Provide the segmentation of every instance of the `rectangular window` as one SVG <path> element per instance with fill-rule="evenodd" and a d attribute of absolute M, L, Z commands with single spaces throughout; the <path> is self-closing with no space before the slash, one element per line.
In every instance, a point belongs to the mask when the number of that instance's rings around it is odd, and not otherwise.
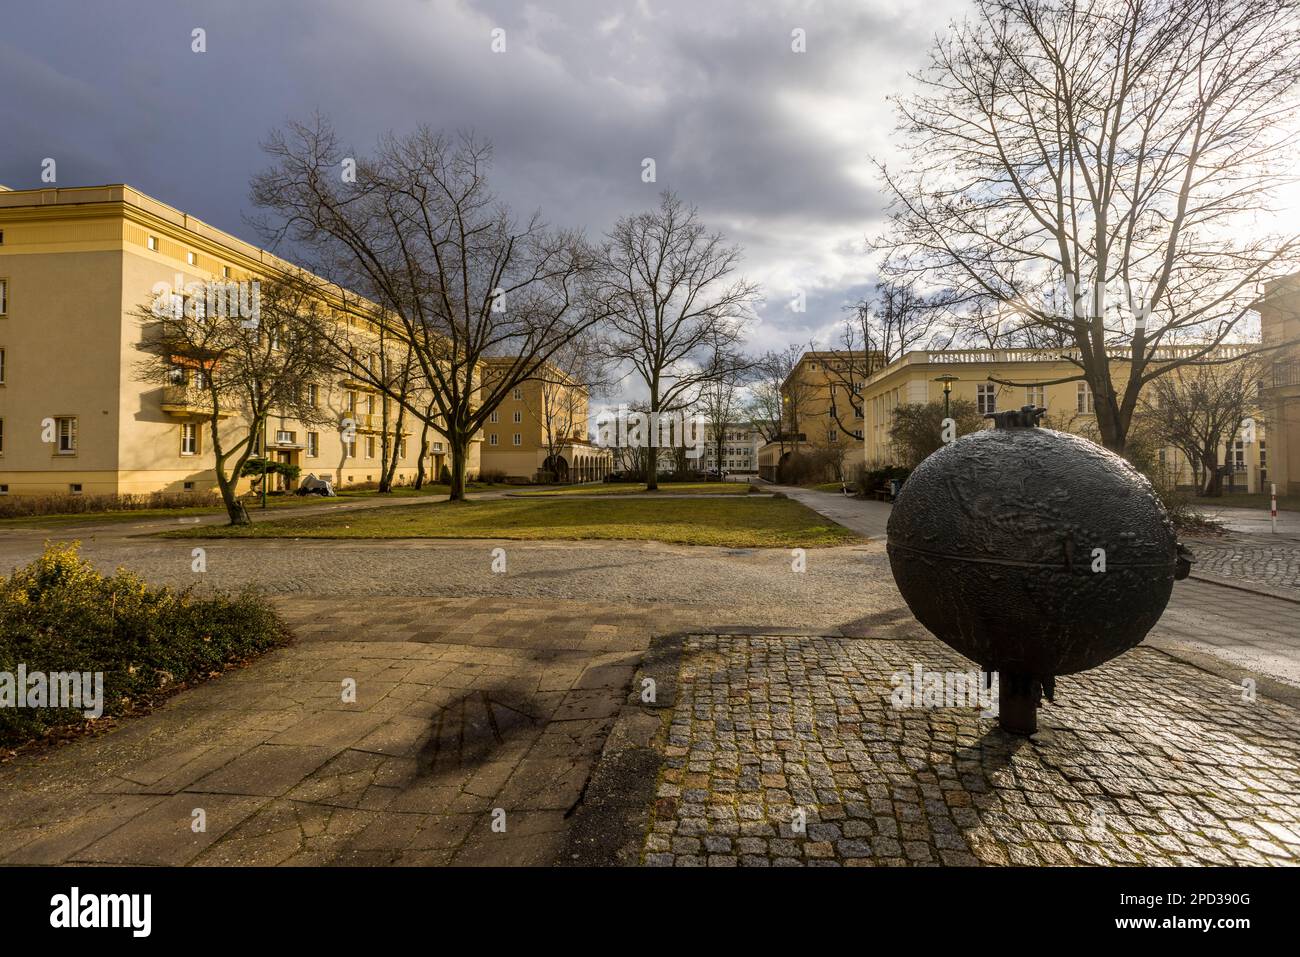
<path fill-rule="evenodd" d="M 513 445 L 518 446 L 522 445 L 521 438 L 522 438 L 520 433 L 514 433 L 513 438 Z"/>
<path fill-rule="evenodd" d="M 345 440 L 346 456 L 348 458 L 356 458 L 356 444 L 355 439 Z"/>
<path fill-rule="evenodd" d="M 0 385 L 5 384 L 5 350 L 0 348 Z"/>
<path fill-rule="evenodd" d="M 317 457 L 319 453 L 319 434 L 316 432 L 309 432 L 307 435 L 307 446 L 306 453 L 308 457 Z"/>
<path fill-rule="evenodd" d="M 187 264 L 192 265 L 196 265 L 196 254 L 193 252 L 187 252 L 186 258 Z"/>
<path fill-rule="evenodd" d="M 7 315 L 7 280 L 0 279 L 0 316 Z"/>
<path fill-rule="evenodd" d="M 82 494 L 82 483 L 71 483 L 69 486 L 70 494 Z"/>
<path fill-rule="evenodd" d="M 228 266 L 222 266 L 222 277 L 226 279 L 231 278 L 231 268 Z"/>
<path fill-rule="evenodd" d="M 196 423 L 187 423 L 181 424 L 181 445 L 180 454 L 183 456 L 192 456 L 197 454 L 198 450 L 198 428 Z"/>
<path fill-rule="evenodd" d="M 1041 386 L 1030 386 L 1026 388 L 1026 403 L 1033 406 L 1042 408 L 1046 408 L 1045 387 Z"/>
<path fill-rule="evenodd" d="M 352 413 L 356 413 L 357 401 L 357 393 L 354 391 L 348 391 L 347 407 L 349 412 Z"/>
<path fill-rule="evenodd" d="M 828 441 L 831 443 L 838 443 L 838 433 L 836 429 L 832 428 L 828 430 Z"/>
<path fill-rule="evenodd" d="M 369 460 L 375 458 L 375 440 L 373 436 L 367 436 L 366 441 L 366 456 Z"/>
<path fill-rule="evenodd" d="M 77 417 L 57 417 L 56 422 L 57 438 L 57 454 L 75 454 L 77 447 Z"/>
<path fill-rule="evenodd" d="M 1084 381 L 1080 381 L 1077 385 L 1077 412 L 1080 414 L 1093 414 L 1095 410 L 1094 400 L 1094 396 L 1088 383 Z"/>
<path fill-rule="evenodd" d="M 4 419 L 0 416 L 0 455 L 3 455 L 4 449 Z"/>
<path fill-rule="evenodd" d="M 398 452 L 400 458 L 405 459 L 407 455 L 407 442 L 405 438 L 400 440 Z"/>
<path fill-rule="evenodd" d="M 284 445 L 294 444 L 296 437 L 295 432 L 287 430 L 277 430 L 276 435 L 276 440 L 277 444 Z"/>
<path fill-rule="evenodd" d="M 318 407 L 318 386 L 315 384 L 309 384 L 307 388 L 307 397 L 308 405 L 312 408 Z"/>
<path fill-rule="evenodd" d="M 498 437 L 496 433 L 489 434 L 489 445 L 494 446 L 498 445 Z"/>
<path fill-rule="evenodd" d="M 513 391 L 513 396 L 514 400 L 518 401 L 522 400 L 522 389 L 517 387 Z"/>
<path fill-rule="evenodd" d="M 490 414 L 489 421 L 494 424 L 499 422 L 499 414 L 497 410 L 493 410 Z"/>
<path fill-rule="evenodd" d="M 996 412 L 996 385 L 989 383 L 977 384 L 977 412 L 982 415 Z"/>
<path fill-rule="evenodd" d="M 517 424 L 522 422 L 522 413 L 519 411 L 515 411 L 513 415 L 513 422 Z"/>
<path fill-rule="evenodd" d="M 159 245 L 158 237 L 150 235 L 147 239 L 147 248 L 152 251 L 158 251 Z"/>
<path fill-rule="evenodd" d="M 375 415 L 375 397 L 372 393 L 366 396 L 366 411 L 368 415 Z"/>

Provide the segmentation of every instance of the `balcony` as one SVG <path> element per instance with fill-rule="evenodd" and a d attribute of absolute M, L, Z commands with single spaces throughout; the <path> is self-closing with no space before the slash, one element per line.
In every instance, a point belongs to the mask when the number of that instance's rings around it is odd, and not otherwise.
<path fill-rule="evenodd" d="M 1300 361 L 1286 361 L 1282 362 L 1275 362 L 1272 367 L 1272 388 L 1279 388 L 1293 386 L 1300 386 Z"/>
<path fill-rule="evenodd" d="M 161 409 L 168 414 L 189 418 L 211 416 L 212 402 L 210 394 L 206 390 L 184 385 L 167 385 L 162 390 Z M 218 414 L 219 419 L 228 418 L 238 413 L 236 409 L 222 406 Z"/>

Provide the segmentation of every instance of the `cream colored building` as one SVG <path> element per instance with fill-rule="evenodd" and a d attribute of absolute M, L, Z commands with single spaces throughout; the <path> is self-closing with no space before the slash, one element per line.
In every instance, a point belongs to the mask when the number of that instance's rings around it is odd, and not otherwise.
<path fill-rule="evenodd" d="M 253 281 L 293 270 L 292 264 L 125 185 L 0 191 L 0 494 L 127 493 L 213 489 L 215 480 L 203 406 L 197 401 L 191 372 L 180 367 L 172 384 L 160 385 L 139 380 L 143 324 L 136 312 L 152 301 L 156 284 Z M 383 398 L 348 376 L 324 377 L 318 396 L 324 423 L 309 424 L 276 415 L 268 422 L 264 445 L 271 456 L 346 486 L 379 480 L 383 431 Z M 399 441 L 405 445 L 396 475 L 398 482 L 411 481 L 417 467 L 419 423 L 408 416 Z M 435 479 L 443 457 L 437 434 L 428 465 Z M 345 443 L 342 422 L 351 417 L 356 425 L 356 441 Z M 467 472 L 478 472 L 478 443 L 474 443 Z M 221 426 L 234 432 L 240 424 L 233 414 Z"/>
<path fill-rule="evenodd" d="M 863 357 L 851 358 L 841 351 L 809 351 L 804 354 L 781 386 L 785 432 L 788 437 L 785 443 L 769 443 L 758 448 L 756 467 L 764 478 L 775 481 L 783 460 L 793 454 L 818 455 L 837 460 L 841 468 L 847 471 L 856 468 L 862 460 L 865 427 L 861 394 L 868 368 L 875 368 L 879 362 L 873 357 L 869 366 Z"/>
<path fill-rule="evenodd" d="M 1270 436 L 1268 451 L 1268 483 L 1275 483 L 1279 494 L 1300 495 L 1300 274 L 1266 284 L 1256 308 L 1261 318 L 1261 331 L 1264 344 L 1282 347 L 1273 354 L 1261 393 L 1261 400 Z"/>
<path fill-rule="evenodd" d="M 897 463 L 889 436 L 897 406 L 944 401 L 944 376 L 949 376 L 950 402 L 961 398 L 974 404 L 979 415 L 1031 405 L 1048 409 L 1043 425 L 1096 438 L 1094 399 L 1087 383 L 1079 381 L 1042 386 L 1007 386 L 990 379 L 1024 382 L 1047 381 L 1077 374 L 1079 367 L 1059 357 L 1059 351 L 1024 349 L 962 349 L 910 352 L 869 376 L 862 391 L 865 423 L 863 461 L 869 470 Z M 1256 442 L 1247 444 L 1239 436 L 1231 446 L 1220 450 L 1220 462 L 1234 464 L 1233 485 L 1239 491 L 1258 491 L 1274 455 L 1263 427 L 1256 428 Z M 1193 471 L 1184 453 L 1168 447 L 1157 454 L 1180 486 L 1193 484 Z M 1118 389 L 1127 373 L 1127 364 L 1116 360 L 1111 368 Z M 1222 346 L 1219 354 L 1226 357 L 1247 352 L 1250 346 Z M 1163 354 L 1170 357 L 1197 347 L 1166 347 Z"/>
<path fill-rule="evenodd" d="M 613 452 L 590 441 L 588 429 L 589 403 L 588 389 L 554 366 L 547 364 L 539 374 L 518 384 L 490 415 L 484 427 L 481 449 L 481 470 L 484 475 L 503 474 L 511 481 L 599 481 L 613 469 Z M 485 385 L 495 376 L 501 376 L 513 360 L 505 358 L 485 359 L 483 377 Z"/>

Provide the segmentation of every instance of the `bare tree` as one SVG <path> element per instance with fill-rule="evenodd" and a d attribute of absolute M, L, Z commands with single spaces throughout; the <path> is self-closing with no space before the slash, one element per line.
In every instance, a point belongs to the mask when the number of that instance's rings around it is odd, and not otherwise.
<path fill-rule="evenodd" d="M 252 199 L 266 213 L 255 223 L 272 244 L 288 238 L 310 257 L 312 270 L 371 299 L 371 304 L 356 302 L 357 321 L 385 327 L 409 345 L 421 381 L 433 402 L 406 402 L 406 412 L 446 436 L 451 459 L 451 500 L 463 500 L 470 445 L 495 408 L 520 383 L 533 376 L 562 345 L 592 327 L 605 315 L 587 283 L 595 268 L 591 252 L 578 234 L 547 229 L 537 214 L 520 223 L 490 194 L 486 178 L 491 147 L 467 135 L 453 139 L 423 127 L 406 137 L 383 136 L 372 157 L 356 159 L 354 176 L 331 126 L 318 116 L 311 125 L 295 124 L 274 133 L 263 146 L 276 163 L 253 180 Z M 481 377 L 484 358 L 509 356 L 488 385 Z M 401 403 L 401 394 L 377 375 L 369 384 Z"/>
<path fill-rule="evenodd" d="M 143 327 L 141 347 L 145 354 L 136 367 L 137 378 L 163 386 L 163 401 L 194 409 L 195 418 L 205 423 L 217 483 L 232 526 L 252 523 L 236 491 L 242 471 L 264 435 L 267 421 L 272 412 L 294 418 L 306 424 L 323 421 L 321 410 L 311 403 L 309 387 L 323 382 L 329 366 L 324 340 L 320 302 L 310 284 L 291 277 L 259 282 L 260 315 L 254 319 L 209 307 L 209 297 L 172 292 L 164 299 L 141 305 L 135 312 Z"/>
<path fill-rule="evenodd" d="M 823 364 L 830 386 L 829 415 L 841 432 L 850 436 L 861 428 L 863 417 L 861 391 L 867 377 L 909 352 L 937 337 L 944 346 L 952 342 L 952 334 L 939 329 L 939 319 L 946 300 L 941 295 L 923 296 L 911 284 L 886 281 L 877 284 L 870 298 L 864 298 L 850 308 L 850 315 L 843 324 L 839 342 L 828 350 Z M 809 350 L 818 351 L 815 343 L 810 343 Z"/>
<path fill-rule="evenodd" d="M 722 472 L 727 427 L 736 423 L 742 412 L 742 389 L 756 363 L 750 359 L 739 366 L 724 355 L 721 362 L 710 361 L 709 365 L 714 374 L 702 384 L 700 398 L 698 405 L 712 441 L 718 470 Z"/>
<path fill-rule="evenodd" d="M 740 257 L 739 247 L 725 246 L 721 234 L 707 232 L 694 207 L 687 206 L 670 192 L 664 192 L 657 209 L 620 219 L 608 237 L 602 256 L 602 296 L 612 307 L 609 355 L 629 365 L 647 391 L 652 430 L 660 414 L 686 409 L 696 400 L 699 387 L 725 369 L 740 369 L 747 363 L 738 348 L 750 310 L 759 297 L 755 284 L 732 277 Z M 647 489 L 657 490 L 657 448 L 648 447 L 645 456 Z"/>
<path fill-rule="evenodd" d="M 572 340 L 554 354 L 551 360 L 535 377 L 539 384 L 540 405 L 529 410 L 541 427 L 542 440 L 547 452 L 547 461 L 553 467 L 559 460 L 563 446 L 575 440 L 587 441 L 589 402 L 592 395 L 604 392 L 609 386 L 609 362 L 601 351 L 599 341 L 592 337 Z"/>
<path fill-rule="evenodd" d="M 1141 415 L 1157 440 L 1183 451 L 1200 477 L 1202 493 L 1211 496 L 1222 495 L 1222 473 L 1219 467 L 1219 448 L 1235 440 L 1245 421 L 1257 414 L 1258 387 L 1265 369 L 1257 359 L 1246 359 L 1232 364 L 1186 366 L 1154 381 L 1141 406 Z"/>
<path fill-rule="evenodd" d="M 797 425 L 814 397 L 815 390 L 812 384 L 794 374 L 803 353 L 801 346 L 791 345 L 784 349 L 768 351 L 755 363 L 750 388 L 750 399 L 747 410 L 751 423 L 767 444 L 778 443 L 781 458 L 799 445 Z"/>
<path fill-rule="evenodd" d="M 894 203 L 889 231 L 877 246 L 888 252 L 892 277 L 950 290 L 954 313 L 977 319 L 985 334 L 1038 336 L 1079 369 L 1068 377 L 1022 385 L 1087 380 L 1095 396 L 1098 428 L 1105 445 L 1122 453 L 1142 387 L 1183 365 L 1212 361 L 1215 348 L 1237 336 L 1262 281 L 1294 269 L 1300 237 L 1261 232 L 1254 217 L 1268 212 L 1277 187 L 1289 181 L 1297 134 L 1292 122 L 1300 63 L 1296 0 L 976 0 L 973 16 L 936 41 L 917 93 L 898 101 L 908 162 L 905 173 L 878 166 Z M 1127 373 L 1112 382 L 1111 360 L 1127 363 Z"/>

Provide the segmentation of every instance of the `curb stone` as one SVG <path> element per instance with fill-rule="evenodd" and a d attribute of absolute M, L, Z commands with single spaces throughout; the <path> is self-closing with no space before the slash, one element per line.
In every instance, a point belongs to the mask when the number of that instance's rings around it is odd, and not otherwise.
<path fill-rule="evenodd" d="M 675 707 L 683 645 L 687 632 L 654 637 L 633 677 L 631 687 L 577 803 L 572 809 L 568 837 L 558 864 L 565 866 L 638 866 L 656 790 L 663 753 L 653 745 Z M 641 701 L 642 682 L 647 677 L 655 682 L 655 703 Z"/>

